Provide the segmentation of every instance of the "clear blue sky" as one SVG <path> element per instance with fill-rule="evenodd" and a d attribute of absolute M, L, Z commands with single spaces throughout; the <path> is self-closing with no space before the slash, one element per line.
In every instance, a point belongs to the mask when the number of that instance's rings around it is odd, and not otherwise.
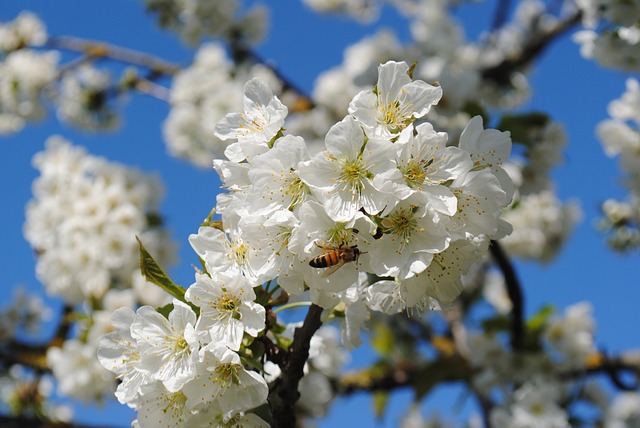
<path fill-rule="evenodd" d="M 606 158 L 594 134 L 594 125 L 607 117 L 606 104 L 623 93 L 625 76 L 580 59 L 577 46 L 566 37 L 550 49 L 532 73 L 533 98 L 524 109 L 542 109 L 566 126 L 569 137 L 565 165 L 554 172 L 561 199 L 579 198 L 585 216 L 567 246 L 555 262 L 547 266 L 519 262 L 517 266 L 524 286 L 527 314 L 532 313 L 545 303 L 554 303 L 560 308 L 584 300 L 592 301 L 597 322 L 597 343 L 612 352 L 640 347 L 640 336 L 637 332 L 640 296 L 638 255 L 620 256 L 609 251 L 593 225 L 600 203 L 607 198 L 624 196 L 616 160 Z M 41 290 L 34 274 L 34 256 L 22 233 L 25 205 L 31 197 L 31 184 L 37 173 L 31 166 L 31 156 L 42 149 L 45 138 L 57 133 L 88 149 L 91 153 L 160 174 L 166 186 L 166 196 L 161 210 L 174 237 L 180 244 L 180 266 L 172 271 L 175 280 L 186 285 L 193 280 L 191 264 L 196 260 L 186 240 L 213 206 L 218 183 L 214 170 L 197 169 L 184 162 L 167 156 L 161 133 L 161 125 L 168 112 L 167 104 L 147 97 L 133 97 L 125 107 L 125 123 L 119 131 L 107 134 L 84 133 L 58 123 L 52 114 L 44 122 L 29 126 L 18 134 L 0 138 L 0 198 L 3 208 L 0 212 L 0 261 L 4 303 L 15 285 L 24 284 L 30 290 Z M 46 24 L 50 35 L 69 35 L 105 41 L 158 55 L 170 61 L 188 65 L 193 53 L 173 35 L 157 29 L 154 18 L 145 14 L 141 0 L 116 0 L 98 2 L 72 1 L 3 0 L 0 9 L 0 21 L 12 20 L 23 8 L 36 12 Z M 268 2 L 273 9 L 269 37 L 257 50 L 263 57 L 273 59 L 285 75 L 309 93 L 316 75 L 341 61 L 344 48 L 380 26 L 364 26 L 341 18 L 317 18 L 296 1 Z M 392 402 L 392 411 L 384 421 L 374 425 L 368 396 L 362 395 L 339 402 L 330 415 L 320 426 L 394 426 L 410 394 L 405 391 Z M 91 407 L 78 411 L 79 420 L 127 426 L 132 413 L 113 410 L 120 406 L 109 405 L 108 412 Z M 491 20 L 481 13 L 483 5 L 461 7 L 461 17 L 473 23 L 472 33 Z M 440 398 L 427 399 L 427 407 L 452 415 L 457 396 L 449 390 Z M 391 16 L 385 21 L 403 35 L 407 32 L 398 16 Z M 354 353 L 357 366 L 372 357 L 367 349 Z"/>

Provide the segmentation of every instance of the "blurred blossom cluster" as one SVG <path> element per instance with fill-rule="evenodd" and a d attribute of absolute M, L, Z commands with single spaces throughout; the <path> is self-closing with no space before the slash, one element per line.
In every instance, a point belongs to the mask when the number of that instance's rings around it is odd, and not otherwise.
<path fill-rule="evenodd" d="M 576 4 L 582 15 L 582 21 L 585 29 L 576 33 L 573 38 L 580 46 L 580 52 L 586 58 L 593 58 L 602 66 L 620 69 L 628 71 L 636 71 L 640 62 L 640 29 L 637 25 L 640 21 L 640 4 L 634 1 L 618 0 L 577 0 Z"/>
<path fill-rule="evenodd" d="M 609 234 L 609 243 L 615 250 L 624 251 L 634 249 L 640 246 L 640 126 L 640 85 L 637 79 L 629 78 L 626 83 L 626 92 L 618 99 L 611 102 L 608 107 L 608 111 L 611 118 L 603 121 L 597 126 L 597 134 L 602 143 L 605 153 L 611 157 L 619 156 L 621 169 L 624 175 L 623 185 L 627 188 L 629 195 L 625 200 L 609 199 L 604 202 L 601 208 L 604 216 L 598 226 Z"/>
<path fill-rule="evenodd" d="M 24 229 L 25 236 L 38 254 L 36 272 L 49 294 L 63 297 L 68 304 L 77 304 L 89 298 L 101 299 L 109 288 L 130 288 L 139 283 L 138 252 L 135 236 L 139 236 L 169 264 L 173 262 L 173 244 L 166 232 L 156 224 L 158 206 L 163 190 L 157 177 L 147 176 L 138 171 L 87 154 L 83 148 L 75 146 L 57 135 L 47 141 L 46 150 L 34 156 L 33 164 L 40 172 L 40 176 L 33 184 L 34 199 L 28 204 Z M 140 291 L 138 296 L 144 300 L 148 293 Z"/>

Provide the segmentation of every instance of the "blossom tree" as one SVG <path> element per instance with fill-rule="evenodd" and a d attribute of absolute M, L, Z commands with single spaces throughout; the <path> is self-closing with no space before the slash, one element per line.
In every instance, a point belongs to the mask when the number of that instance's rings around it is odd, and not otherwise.
<path fill-rule="evenodd" d="M 259 43 L 269 32 L 268 6 L 256 2 L 188 0 L 145 0 L 140 5 L 161 28 L 179 37 L 192 58 L 185 66 L 170 58 L 103 41 L 51 34 L 37 13 L 25 11 L 0 24 L 0 131 L 9 141 L 45 120 L 80 129 L 75 140 L 137 126 L 124 118 L 129 106 L 145 94 L 168 109 L 158 141 L 176 162 L 213 172 L 221 185 L 183 237 L 176 237 L 162 210 L 163 178 L 96 154 L 60 135 L 50 135 L 41 151 L 34 147 L 32 163 L 37 171 L 22 230 L 35 255 L 35 274 L 47 299 L 18 291 L 14 303 L 1 313 L 0 367 L 3 423 L 19 426 L 82 426 L 62 397 L 90 403 L 116 401 L 136 412 L 133 421 L 107 421 L 139 427 L 292 427 L 319 424 L 335 403 L 358 392 L 371 394 L 375 416 L 383 419 L 397 390 L 411 390 L 414 396 L 394 425 L 409 427 L 473 426 L 502 427 L 636 426 L 640 417 L 640 355 L 630 349 L 607 353 L 607 337 L 596 338 L 593 305 L 577 296 L 567 308 L 555 310 L 553 303 L 528 311 L 524 300 L 531 292 L 519 272 L 520 261 L 553 265 L 583 215 L 578 201 L 561 201 L 552 172 L 562 163 L 567 134 L 562 124 L 543 111 L 527 110 L 527 100 L 535 90 L 530 70 L 542 61 L 542 54 L 571 31 L 575 50 L 587 61 L 626 72 L 640 72 L 640 5 L 618 0 L 498 1 L 490 23 L 475 40 L 467 40 L 453 9 L 472 6 L 448 0 L 340 1 L 304 0 L 305 13 L 329 14 L 367 26 L 397 14 L 396 30 L 410 29 L 408 38 L 383 29 L 346 48 L 342 64 L 319 74 L 311 92 L 294 83 L 296 69 L 284 69 L 259 54 Z M 612 250 L 631 253 L 640 246 L 640 149 L 640 85 L 629 76 L 624 95 L 612 95 L 607 118 L 592 126 L 609 157 L 619 156 L 627 196 L 606 199 L 595 225 Z M 466 403 L 459 415 L 425 414 L 420 406 L 444 384 L 455 384 Z M 347 367 L 351 355 L 364 348 L 374 362 Z M 187 261 L 178 263 L 178 246 L 187 247 Z"/>

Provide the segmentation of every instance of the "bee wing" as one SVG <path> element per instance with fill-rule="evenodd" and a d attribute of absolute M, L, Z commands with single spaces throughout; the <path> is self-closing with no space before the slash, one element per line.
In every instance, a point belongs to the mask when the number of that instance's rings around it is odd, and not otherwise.
<path fill-rule="evenodd" d="M 325 278 L 337 271 L 337 270 L 345 264 L 345 260 L 340 259 L 337 264 L 325 268 L 321 275 L 321 278 Z"/>

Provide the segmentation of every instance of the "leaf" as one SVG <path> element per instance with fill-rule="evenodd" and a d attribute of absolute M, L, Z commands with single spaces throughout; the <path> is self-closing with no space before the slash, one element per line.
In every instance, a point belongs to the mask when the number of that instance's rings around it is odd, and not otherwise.
<path fill-rule="evenodd" d="M 546 305 L 541 308 L 540 311 L 529 319 L 527 323 L 527 330 L 532 333 L 535 333 L 541 330 L 545 327 L 550 316 L 555 312 L 555 308 L 550 305 Z"/>
<path fill-rule="evenodd" d="M 509 331 L 511 327 L 511 323 L 510 319 L 506 316 L 502 315 L 497 315 L 497 316 L 486 319 L 482 321 L 482 327 L 485 332 L 491 334 L 505 331 Z"/>
<path fill-rule="evenodd" d="M 373 336 L 371 340 L 371 345 L 380 355 L 389 357 L 391 355 L 395 347 L 394 333 L 387 324 L 383 323 L 377 323 L 373 330 Z"/>
<path fill-rule="evenodd" d="M 503 131 L 510 131 L 512 140 L 526 145 L 530 145 L 534 142 L 531 141 L 531 130 L 538 129 L 543 127 L 551 120 L 547 114 L 540 112 L 531 112 L 531 113 L 515 115 L 504 115 L 496 128 Z"/>
<path fill-rule="evenodd" d="M 377 419 L 382 419 L 388 403 L 389 396 L 388 392 L 384 391 L 377 391 L 372 394 L 373 406 L 375 415 Z"/>
<path fill-rule="evenodd" d="M 184 296 L 186 291 L 186 289 L 176 284 L 172 281 L 146 249 L 139 238 L 136 235 L 136 240 L 138 241 L 140 252 L 140 269 L 146 280 L 157 285 L 172 296 L 181 301 L 190 305 L 197 315 L 199 312 L 199 308 L 186 301 Z"/>

